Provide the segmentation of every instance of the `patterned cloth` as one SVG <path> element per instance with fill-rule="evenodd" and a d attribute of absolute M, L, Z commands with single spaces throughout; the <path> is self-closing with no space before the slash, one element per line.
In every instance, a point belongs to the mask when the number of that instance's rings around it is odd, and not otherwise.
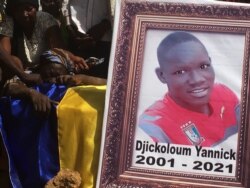
<path fill-rule="evenodd" d="M 239 101 L 235 94 L 230 89 L 223 85 L 219 84 L 215 84 L 214 88 L 211 95 L 211 98 L 209 103 L 211 108 L 212 114 L 208 115 L 188 110 L 177 105 L 167 94 L 164 99 L 156 102 L 142 114 L 139 121 L 139 125 L 154 141 L 177 144 L 192 145 L 198 145 L 210 147 L 220 144 L 222 142 L 230 136 L 238 132 L 239 107 Z"/>
<path fill-rule="evenodd" d="M 49 51 L 45 51 L 40 57 L 40 62 L 54 63 L 61 64 L 66 68 L 69 74 L 73 74 L 75 69 L 74 63 L 68 58 L 67 59 L 58 54 L 52 50 L 47 50 Z"/>

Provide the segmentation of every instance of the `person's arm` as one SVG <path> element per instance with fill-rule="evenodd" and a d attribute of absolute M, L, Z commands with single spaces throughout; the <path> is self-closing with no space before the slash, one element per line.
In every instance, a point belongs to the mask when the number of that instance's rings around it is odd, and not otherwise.
<path fill-rule="evenodd" d="M 107 81 L 107 80 L 102 78 L 86 75 L 82 74 L 78 74 L 76 75 L 63 75 L 56 78 L 56 83 L 63 84 L 70 86 L 88 85 L 106 85 Z"/>
<path fill-rule="evenodd" d="M 82 71 L 90 68 L 88 66 L 84 59 L 80 57 L 75 55 L 66 49 L 61 36 L 59 33 L 60 33 L 59 26 L 53 26 L 49 28 L 48 28 L 46 32 L 46 36 L 49 46 L 49 48 L 67 59 L 70 59 L 75 65 L 76 70 L 75 71 L 76 73 Z"/>
<path fill-rule="evenodd" d="M 16 61 L 20 60 L 19 59 L 12 57 L 4 48 L 0 43 L 0 62 L 2 65 L 3 66 L 7 67 L 12 73 L 13 75 L 17 75 L 22 81 L 28 84 L 41 83 L 41 79 L 39 75 L 33 74 L 28 74 L 26 73 L 19 67 L 17 62 Z"/>
<path fill-rule="evenodd" d="M 0 34 L 0 59 L 1 67 L 6 67 L 11 70 L 13 74 L 19 76 L 20 78 L 23 77 L 24 73 L 20 68 L 13 58 L 11 56 L 11 38 L 13 35 L 13 23 L 11 18 L 7 17 L 6 16 L 6 21 L 2 23 L 1 22 L 0 29 L 1 33 Z"/>
<path fill-rule="evenodd" d="M 7 36 L 1 35 L 0 36 L 0 43 L 3 49 L 9 54 L 11 54 L 11 38 Z"/>
<path fill-rule="evenodd" d="M 74 72 L 77 73 L 81 72 L 83 70 L 88 70 L 89 68 L 88 64 L 86 62 L 83 58 L 80 57 L 75 55 L 69 51 L 64 49 L 58 48 L 54 48 L 51 50 L 55 51 L 55 52 L 68 60 L 72 61 L 74 63 L 75 67 L 75 68 Z"/>
<path fill-rule="evenodd" d="M 51 106 L 51 102 L 52 102 L 47 96 L 42 94 L 35 90 L 31 88 L 29 88 L 24 84 L 20 82 L 14 82 L 6 85 L 4 94 L 7 96 L 10 96 L 14 98 L 25 99 L 30 100 L 32 103 L 35 111 L 42 113 L 48 114 L 50 112 Z"/>
<path fill-rule="evenodd" d="M 15 62 L 14 60 L 8 52 L 7 54 L 7 51 L 3 48 L 1 44 L 0 45 L 0 61 L 2 65 L 7 67 L 8 68 L 13 71 L 13 73 L 21 77 L 22 77 L 24 72 L 23 72 Z"/>
<path fill-rule="evenodd" d="M 23 63 L 18 59 L 11 55 L 11 38 L 13 35 L 13 22 L 11 18 L 7 16 L 6 15 L 6 20 L 0 24 L 0 64 L 1 68 L 7 68 L 8 72 L 6 73 L 11 76 L 17 75 L 22 81 L 28 84 L 39 83 L 41 82 L 41 78 L 39 76 L 35 75 L 29 75 L 24 72 L 22 66 L 19 66 Z"/>

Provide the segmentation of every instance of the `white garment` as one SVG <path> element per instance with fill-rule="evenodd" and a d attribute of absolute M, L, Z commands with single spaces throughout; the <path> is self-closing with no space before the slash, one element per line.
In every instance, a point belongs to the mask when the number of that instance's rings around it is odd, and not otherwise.
<path fill-rule="evenodd" d="M 71 1 L 72 0 L 62 0 L 62 8 L 61 8 L 63 16 L 64 16 L 66 17 L 70 15 L 69 9 L 69 5 Z"/>
<path fill-rule="evenodd" d="M 31 39 L 29 40 L 24 36 L 24 45 L 26 57 L 27 58 L 29 63 L 38 63 L 41 53 L 48 49 L 49 48 L 47 42 L 46 44 L 45 34 L 48 28 L 53 27 L 51 26 L 57 25 L 57 21 L 49 14 L 41 11 L 38 11 L 36 17 L 36 22 L 35 26 Z"/>
<path fill-rule="evenodd" d="M 41 53 L 48 49 L 49 47 L 45 38 L 45 34 L 48 28 L 53 27 L 51 26 L 57 25 L 57 21 L 49 14 L 44 12 L 38 11 L 36 14 L 36 21 L 33 33 L 31 39 L 27 39 L 24 34 L 22 38 L 18 38 L 18 50 L 17 55 L 22 61 L 22 62 L 26 64 L 26 66 L 34 66 L 36 62 L 38 64 L 39 60 Z M 13 30 L 14 28 L 12 19 L 8 18 L 3 24 L 2 28 L 0 24 L 0 34 L 7 35 L 5 36 L 13 37 Z"/>

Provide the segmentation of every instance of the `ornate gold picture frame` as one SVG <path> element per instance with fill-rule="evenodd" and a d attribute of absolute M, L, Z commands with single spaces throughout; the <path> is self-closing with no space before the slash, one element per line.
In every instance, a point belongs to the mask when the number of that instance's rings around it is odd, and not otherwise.
<path fill-rule="evenodd" d="M 117 2 L 119 16 L 116 14 L 115 34 L 113 44 L 113 56 L 111 64 L 104 126 L 102 152 L 98 183 L 98 187 L 139 187 L 143 188 L 170 187 L 250 187 L 249 171 L 250 148 L 249 116 L 249 93 L 250 29 L 250 7 L 244 4 L 222 3 L 198 3 L 166 1 L 122 0 Z M 164 97 L 168 89 L 156 75 L 158 64 L 157 49 L 162 40 L 167 36 L 176 32 L 184 32 L 193 35 L 203 43 L 207 50 L 215 72 L 215 81 L 227 86 L 239 100 L 238 122 L 237 133 L 215 146 L 213 144 L 202 146 L 203 138 L 196 128 L 197 124 L 190 121 L 180 127 L 185 137 L 189 138 L 190 144 L 183 143 L 163 142 L 160 138 L 148 135 L 147 131 L 139 129 L 140 118 L 146 109 L 156 101 Z M 221 120 L 228 107 L 222 106 L 219 113 Z M 191 137 L 199 135 L 200 142 L 190 141 Z M 177 121 L 185 115 L 173 113 Z M 218 134 L 215 126 L 215 132 L 211 131 L 209 135 Z M 176 71 L 181 74 L 187 70 Z M 210 126 L 214 126 L 212 121 Z"/>

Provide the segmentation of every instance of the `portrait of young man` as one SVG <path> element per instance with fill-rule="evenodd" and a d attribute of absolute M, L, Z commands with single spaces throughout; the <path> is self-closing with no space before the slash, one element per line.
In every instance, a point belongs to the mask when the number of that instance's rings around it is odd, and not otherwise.
<path fill-rule="evenodd" d="M 244 37 L 237 35 L 233 36 L 229 34 L 207 33 L 179 31 L 170 31 L 166 33 L 160 31 L 158 36 L 156 31 L 149 31 L 146 38 L 151 41 L 153 36 L 157 37 L 158 42 L 155 44 L 156 58 L 149 63 L 148 50 L 152 52 L 153 48 L 151 45 L 145 49 L 145 58 L 144 67 L 142 71 L 142 80 L 141 95 L 139 101 L 138 115 L 137 138 L 150 140 L 154 142 L 175 144 L 192 146 L 215 147 L 225 143 L 231 147 L 230 137 L 234 138 L 233 144 L 237 146 L 237 135 L 239 126 L 240 110 L 240 102 L 241 80 L 244 45 L 240 46 L 234 46 L 229 44 L 239 44 L 232 41 L 242 40 L 242 44 L 244 44 Z M 151 65 L 156 61 L 155 67 Z M 154 74 L 148 75 L 150 71 Z M 231 45 L 231 49 L 227 47 Z M 153 78 L 157 79 L 153 82 Z"/>

